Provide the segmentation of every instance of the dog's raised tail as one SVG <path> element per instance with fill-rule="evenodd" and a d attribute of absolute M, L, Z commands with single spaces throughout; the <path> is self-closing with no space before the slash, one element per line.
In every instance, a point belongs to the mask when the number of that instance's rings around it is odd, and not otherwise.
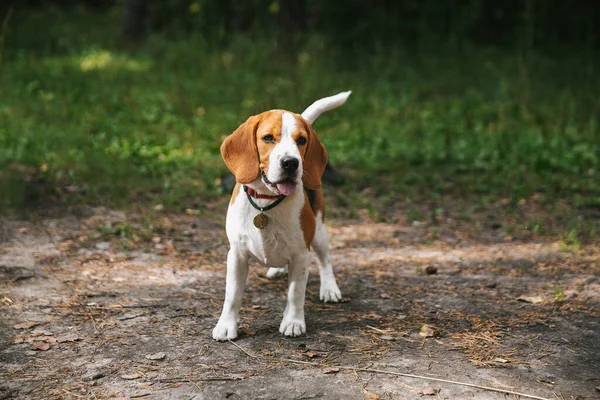
<path fill-rule="evenodd" d="M 317 120 L 320 115 L 327 111 L 331 110 L 340 106 L 344 104 L 350 95 L 351 91 L 343 92 L 336 95 L 326 97 L 316 101 L 307 108 L 301 115 L 303 118 L 312 124 Z"/>

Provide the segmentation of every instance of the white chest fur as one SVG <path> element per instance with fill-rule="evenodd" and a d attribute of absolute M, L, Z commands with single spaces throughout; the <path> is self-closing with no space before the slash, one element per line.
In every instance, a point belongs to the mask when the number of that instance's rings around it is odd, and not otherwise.
<path fill-rule="evenodd" d="M 231 247 L 237 252 L 266 266 L 273 267 L 281 267 L 289 263 L 294 256 L 307 250 L 300 221 L 300 215 L 304 202 L 304 191 L 300 185 L 295 192 L 287 197 L 278 205 L 274 208 L 265 212 L 269 220 L 267 227 L 261 231 L 253 225 L 253 218 L 261 212 L 255 209 L 248 200 L 245 192 L 241 189 L 227 213 L 226 230 Z M 262 207 L 274 202 L 271 200 L 255 199 L 255 203 Z"/>

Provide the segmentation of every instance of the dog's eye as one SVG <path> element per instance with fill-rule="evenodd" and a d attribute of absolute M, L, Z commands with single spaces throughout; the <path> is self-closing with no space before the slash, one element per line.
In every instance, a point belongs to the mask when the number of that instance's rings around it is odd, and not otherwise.
<path fill-rule="evenodd" d="M 307 141 L 305 137 L 301 136 L 296 140 L 298 141 L 296 141 L 298 145 L 303 145 L 307 143 Z"/>
<path fill-rule="evenodd" d="M 275 139 L 273 135 L 267 135 L 263 137 L 262 136 L 262 140 L 266 143 L 274 143 L 275 141 Z"/>

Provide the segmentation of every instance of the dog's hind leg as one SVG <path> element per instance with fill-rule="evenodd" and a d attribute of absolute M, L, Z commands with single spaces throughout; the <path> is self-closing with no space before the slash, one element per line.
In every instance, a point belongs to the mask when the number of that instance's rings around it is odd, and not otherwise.
<path fill-rule="evenodd" d="M 335 278 L 331 261 L 329 257 L 328 242 L 328 233 L 320 210 L 316 216 L 316 231 L 312 243 L 312 247 L 317 255 L 320 278 L 320 300 L 327 302 L 338 302 L 342 299 L 342 295 Z"/>

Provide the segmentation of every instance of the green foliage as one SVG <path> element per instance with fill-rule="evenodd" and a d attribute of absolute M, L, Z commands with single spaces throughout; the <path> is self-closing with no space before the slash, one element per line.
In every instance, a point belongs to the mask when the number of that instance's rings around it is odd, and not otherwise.
<path fill-rule="evenodd" d="M 342 109 L 323 116 L 314 126 L 329 150 L 331 163 L 352 176 L 352 184 L 362 183 L 372 186 L 380 184 L 395 192 L 418 187 L 428 195 L 456 189 L 462 193 L 508 194 L 516 200 L 537 192 L 578 196 L 581 206 L 598 205 L 599 191 L 600 137 L 597 111 L 600 105 L 599 81 L 575 49 L 569 58 L 551 58 L 530 54 L 526 63 L 517 51 L 465 45 L 458 53 L 452 46 L 438 50 L 411 52 L 392 46 L 372 51 L 345 64 L 322 36 L 311 36 L 291 61 L 279 56 L 271 41 L 238 35 L 222 48 L 207 45 L 205 38 L 193 33 L 177 40 L 155 33 L 136 51 L 123 51 L 114 42 L 115 35 L 104 27 L 116 25 L 118 12 L 93 15 L 79 9 L 68 13 L 44 9 L 15 15 L 5 38 L 4 58 L 0 74 L 0 204 L 12 206 L 63 193 L 75 193 L 78 200 L 124 202 L 142 196 L 159 199 L 166 206 L 177 204 L 186 198 L 218 195 L 217 178 L 227 171 L 219 155 L 220 141 L 250 115 L 272 108 L 284 108 L 299 112 L 317 98 L 351 89 L 354 93 Z M 30 26 L 48 26 L 42 41 Z"/>
<path fill-rule="evenodd" d="M 102 224 L 97 226 L 98 231 L 108 238 L 114 236 L 123 239 L 132 237 L 134 230 L 129 224 L 125 223 L 119 223 L 113 224 L 109 223 L 107 224 Z"/>
<path fill-rule="evenodd" d="M 560 302 L 565 300 L 566 296 L 563 285 L 559 283 L 553 287 L 553 297 L 555 301 Z"/>
<path fill-rule="evenodd" d="M 570 229 L 565 235 L 561 235 L 559 242 L 559 249 L 564 252 L 574 252 L 578 251 L 581 247 L 581 243 L 579 239 L 578 234 L 576 229 Z"/>

